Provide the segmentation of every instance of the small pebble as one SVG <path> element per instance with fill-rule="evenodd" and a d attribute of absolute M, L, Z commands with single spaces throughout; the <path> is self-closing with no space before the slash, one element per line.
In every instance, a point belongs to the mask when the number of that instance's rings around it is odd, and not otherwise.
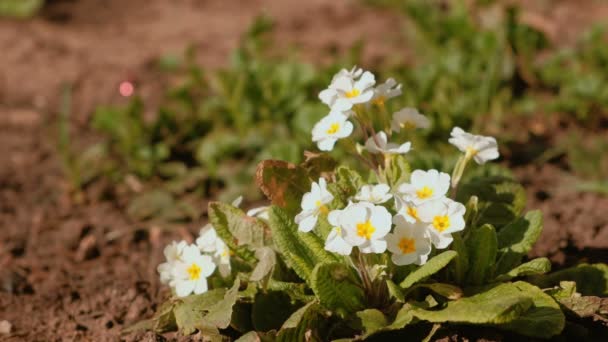
<path fill-rule="evenodd" d="M 10 324 L 7 320 L 4 320 L 0 321 L 0 334 L 10 334 L 12 327 L 11 322 Z"/>

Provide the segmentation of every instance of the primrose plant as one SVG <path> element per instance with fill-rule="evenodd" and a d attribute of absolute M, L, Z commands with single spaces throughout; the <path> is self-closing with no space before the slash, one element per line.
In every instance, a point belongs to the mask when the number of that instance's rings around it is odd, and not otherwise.
<path fill-rule="evenodd" d="M 178 329 L 186 335 L 198 331 L 210 339 L 248 341 L 343 341 L 407 337 L 420 340 L 463 325 L 481 325 L 524 336 L 546 338 L 562 333 L 567 318 L 583 319 L 587 315 L 601 315 L 601 307 L 583 312 L 581 302 L 591 303 L 608 292 L 608 274 L 606 264 L 584 265 L 547 275 L 551 266 L 548 258 L 526 259 L 542 228 L 542 215 L 536 211 L 525 213 L 525 190 L 511 179 L 482 172 L 464 172 L 476 164 L 482 165 L 499 157 L 497 139 L 469 133 L 455 126 L 448 140 L 459 159 L 444 169 L 410 170 L 409 152 L 416 148 L 407 139 L 432 125 L 428 118 L 411 107 L 392 112 L 389 100 L 402 94 L 401 86 L 392 78 L 377 86 L 374 74 L 356 67 L 336 73 L 329 86 L 318 95 L 328 107 L 328 114 L 313 127 L 312 140 L 322 153 L 306 152 L 306 161 L 299 165 L 271 159 L 259 163 L 255 180 L 272 205 L 243 212 L 238 204 L 209 203 L 209 222 L 193 245 L 176 241 L 165 249 L 166 262 L 157 267 L 162 282 L 170 286 L 174 295 L 158 311 L 154 318 L 139 324 L 159 332 Z M 338 163 L 329 155 L 339 148 L 353 156 Z M 588 283 L 588 277 L 603 280 Z"/>

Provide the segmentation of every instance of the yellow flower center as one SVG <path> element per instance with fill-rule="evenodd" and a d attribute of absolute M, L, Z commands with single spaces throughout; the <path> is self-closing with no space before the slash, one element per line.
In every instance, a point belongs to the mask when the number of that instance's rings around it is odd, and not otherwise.
<path fill-rule="evenodd" d="M 433 225 L 436 230 L 440 232 L 442 232 L 450 227 L 450 221 L 449 216 L 445 215 L 446 216 L 435 216 L 433 220 Z"/>
<path fill-rule="evenodd" d="M 327 129 L 326 133 L 329 134 L 334 134 L 338 132 L 340 128 L 340 124 L 338 123 L 332 123 L 329 129 Z"/>
<path fill-rule="evenodd" d="M 378 106 L 380 107 L 384 106 L 386 99 L 384 96 L 379 96 L 373 100 L 373 103 Z"/>
<path fill-rule="evenodd" d="M 402 253 L 404 254 L 408 254 L 416 251 L 416 248 L 415 241 L 416 240 L 407 238 L 403 237 L 399 242 L 398 246 Z"/>
<path fill-rule="evenodd" d="M 415 129 L 416 128 L 416 124 L 414 122 L 410 121 L 405 121 L 399 124 L 402 129 L 407 129 L 407 130 L 411 129 Z"/>
<path fill-rule="evenodd" d="M 342 228 L 340 227 L 334 227 L 335 230 L 338 235 L 341 235 L 342 233 Z"/>
<path fill-rule="evenodd" d="M 356 225 L 357 229 L 357 235 L 361 237 L 364 237 L 369 240 L 374 232 L 376 231 L 376 228 L 372 225 L 370 221 L 369 220 L 363 223 L 360 223 Z"/>
<path fill-rule="evenodd" d="M 354 88 L 350 91 L 345 93 L 345 96 L 348 98 L 352 98 L 356 97 L 360 95 L 360 91 L 358 89 Z"/>
<path fill-rule="evenodd" d="M 416 193 L 419 199 L 424 199 L 428 198 L 432 196 L 434 191 L 430 188 L 428 186 L 424 186 L 424 187 L 416 191 Z"/>
<path fill-rule="evenodd" d="M 469 145 L 466 149 L 466 157 L 469 158 L 474 157 L 479 151 L 474 148 L 470 146 Z"/>
<path fill-rule="evenodd" d="M 417 220 L 419 220 L 418 213 L 417 209 L 414 207 L 408 206 L 406 209 L 406 213 L 410 216 Z"/>
<path fill-rule="evenodd" d="M 329 210 L 320 200 L 317 200 L 315 203 L 315 205 L 322 214 L 328 214 Z"/>
<path fill-rule="evenodd" d="M 187 270 L 187 272 L 189 275 L 190 280 L 198 280 L 200 277 L 201 273 L 201 269 L 197 264 L 193 263 Z"/>

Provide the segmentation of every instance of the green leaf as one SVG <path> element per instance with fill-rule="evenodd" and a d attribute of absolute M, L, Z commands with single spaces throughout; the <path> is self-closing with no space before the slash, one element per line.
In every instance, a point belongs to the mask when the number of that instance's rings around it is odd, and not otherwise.
<path fill-rule="evenodd" d="M 457 300 L 463 296 L 463 290 L 458 287 L 453 285 L 442 283 L 434 283 L 430 284 L 422 284 L 417 286 L 426 288 L 450 300 Z"/>
<path fill-rule="evenodd" d="M 467 282 L 474 285 L 479 285 L 484 284 L 485 280 L 490 277 L 496 259 L 497 249 L 497 237 L 493 226 L 486 224 L 478 228 L 472 230 L 466 242 L 469 258 L 469 267 L 467 277 Z"/>
<path fill-rule="evenodd" d="M 453 251 L 457 252 L 457 255 L 449 265 L 448 268 L 449 273 L 454 277 L 456 283 L 460 284 L 464 283 L 465 277 L 469 268 L 469 258 L 467 246 L 461 236 L 460 232 L 455 232 L 457 233 L 452 234 L 453 240 L 451 247 Z"/>
<path fill-rule="evenodd" d="M 276 160 L 265 160 L 258 164 L 256 172 L 256 182 L 264 194 L 271 200 L 272 204 L 282 207 L 289 213 L 294 214 L 300 209 L 300 202 L 303 194 L 310 191 L 311 182 L 305 169 L 294 164 Z"/>
<path fill-rule="evenodd" d="M 0 3 L 0 17 L 5 16 L 23 18 L 31 16 L 35 14 L 44 4 L 44 0 L 2 0 Z"/>
<path fill-rule="evenodd" d="M 529 281 L 541 288 L 553 287 L 558 285 L 563 281 L 572 281 L 576 282 L 577 291 L 586 296 L 608 296 L 608 265 L 600 263 L 596 264 L 582 264 L 575 267 L 565 269 L 546 275 L 531 278 Z"/>
<path fill-rule="evenodd" d="M 451 260 L 455 258 L 458 254 L 454 251 L 446 251 L 430 259 L 428 262 L 409 274 L 400 284 L 401 287 L 405 289 L 409 288 L 416 283 L 420 282 L 436 273 L 442 269 L 449 264 Z"/>
<path fill-rule="evenodd" d="M 220 329 L 224 329 L 228 327 L 231 320 L 233 308 L 238 298 L 240 282 L 237 277 L 234 284 L 225 294 L 223 299 L 217 302 L 209 308 L 208 313 L 204 318 L 203 323 L 204 326 L 212 326 Z"/>
<path fill-rule="evenodd" d="M 202 294 L 189 296 L 179 300 L 174 309 L 175 319 L 178 327 L 183 334 L 188 335 L 194 332 L 200 325 L 209 309 L 224 298 L 226 291 L 225 289 L 214 289 Z"/>
<path fill-rule="evenodd" d="M 498 327 L 513 331 L 519 334 L 533 337 L 544 338 L 548 338 L 560 334 L 564 328 L 565 324 L 565 317 L 557 303 L 551 297 L 535 286 L 525 282 L 520 281 L 512 284 L 532 299 L 533 303 L 532 307 L 514 320 Z"/>
<path fill-rule="evenodd" d="M 384 314 L 380 311 L 376 309 L 365 309 L 367 310 L 360 311 L 356 313 L 357 317 L 361 320 L 361 323 L 364 329 L 365 334 L 371 334 L 380 329 L 388 325 L 388 321 Z"/>
<path fill-rule="evenodd" d="M 525 190 L 520 184 L 513 180 L 505 177 L 497 176 L 476 178 L 462 185 L 459 189 L 457 200 L 462 203 L 467 203 L 469 198 L 474 195 L 479 198 L 479 214 L 475 222 L 472 222 L 473 226 L 480 226 L 487 223 L 492 224 L 499 231 L 505 225 L 512 221 L 519 216 L 525 207 L 526 199 Z"/>
<path fill-rule="evenodd" d="M 517 219 L 501 229 L 497 235 L 499 247 L 496 270 L 496 274 L 503 274 L 516 267 L 520 264 L 524 256 L 530 251 L 542 232 L 542 215 L 540 211 L 535 210 L 529 212 L 523 217 Z"/>
<path fill-rule="evenodd" d="M 387 280 L 387 287 L 389 291 L 389 294 L 397 300 L 401 302 L 404 302 L 405 298 L 403 293 L 400 287 L 397 285 L 391 280 Z"/>
<path fill-rule="evenodd" d="M 274 329 L 278 330 L 287 319 L 296 311 L 296 307 L 292 305 L 290 297 L 284 292 L 270 291 L 266 293 L 257 293 L 253 302 L 252 318 L 254 327 L 256 331 L 261 331 L 266 332 Z"/>
<path fill-rule="evenodd" d="M 547 258 L 543 257 L 541 258 L 537 258 L 523 264 L 522 264 L 508 272 L 497 277 L 495 281 L 506 281 L 514 278 L 535 275 L 541 275 L 550 272 L 551 268 L 551 262 Z"/>
<path fill-rule="evenodd" d="M 336 181 L 335 185 L 331 184 L 333 189 L 332 194 L 336 197 L 343 203 L 347 203 L 348 199 L 356 194 L 364 183 L 360 175 L 355 171 L 349 168 L 344 166 L 340 166 L 336 171 Z"/>
<path fill-rule="evenodd" d="M 249 262 L 255 262 L 253 248 L 263 247 L 265 243 L 265 236 L 266 224 L 259 219 L 247 216 L 243 211 L 231 205 L 219 202 L 211 202 L 209 205 L 209 219 L 216 231 L 218 235 L 235 254 Z"/>
<path fill-rule="evenodd" d="M 269 210 L 270 226 L 274 243 L 278 250 L 283 256 L 285 263 L 292 268 L 303 279 L 308 281 L 312 271 L 317 264 L 324 262 L 337 261 L 337 258 L 325 250 L 322 243 L 318 237 L 311 233 L 302 233 L 297 231 L 297 226 L 290 215 L 278 206 L 272 206 Z"/>
<path fill-rule="evenodd" d="M 295 328 L 298 326 L 307 310 L 313 305 L 319 305 L 315 301 L 311 301 L 293 313 L 283 324 L 281 328 L 282 329 Z"/>
<path fill-rule="evenodd" d="M 277 336 L 277 342 L 308 341 L 324 341 L 328 338 L 323 338 L 326 334 L 326 330 L 328 329 L 329 323 L 320 305 L 315 301 L 313 301 L 292 314 L 282 327 Z"/>
<path fill-rule="evenodd" d="M 255 256 L 258 260 L 258 262 L 251 274 L 250 279 L 252 281 L 259 281 L 261 280 L 272 271 L 276 263 L 276 255 L 273 249 L 269 247 L 261 247 L 256 250 Z"/>
<path fill-rule="evenodd" d="M 318 264 L 312 272 L 310 284 L 312 289 L 319 299 L 322 305 L 331 310 L 335 311 L 340 315 L 345 316 L 365 308 L 364 300 L 365 296 L 362 286 L 349 267 L 341 263 L 326 263 Z"/>
<path fill-rule="evenodd" d="M 408 181 L 410 177 L 411 169 L 406 157 L 402 155 L 389 155 L 391 159 L 387 170 L 387 180 L 389 185 L 393 188 L 397 188 L 399 185 Z"/>

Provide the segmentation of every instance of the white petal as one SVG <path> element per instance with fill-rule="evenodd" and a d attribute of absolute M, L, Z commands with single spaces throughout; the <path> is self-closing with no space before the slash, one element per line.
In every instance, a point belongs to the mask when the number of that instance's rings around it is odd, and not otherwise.
<path fill-rule="evenodd" d="M 207 292 L 208 288 L 207 279 L 203 277 L 201 277 L 196 281 L 194 291 L 195 294 L 200 294 L 206 292 Z"/>
<path fill-rule="evenodd" d="M 175 291 L 177 296 L 180 297 L 185 297 L 191 294 L 193 291 L 195 287 L 195 281 L 187 280 L 183 280 L 181 281 L 177 281 L 175 284 Z"/>

